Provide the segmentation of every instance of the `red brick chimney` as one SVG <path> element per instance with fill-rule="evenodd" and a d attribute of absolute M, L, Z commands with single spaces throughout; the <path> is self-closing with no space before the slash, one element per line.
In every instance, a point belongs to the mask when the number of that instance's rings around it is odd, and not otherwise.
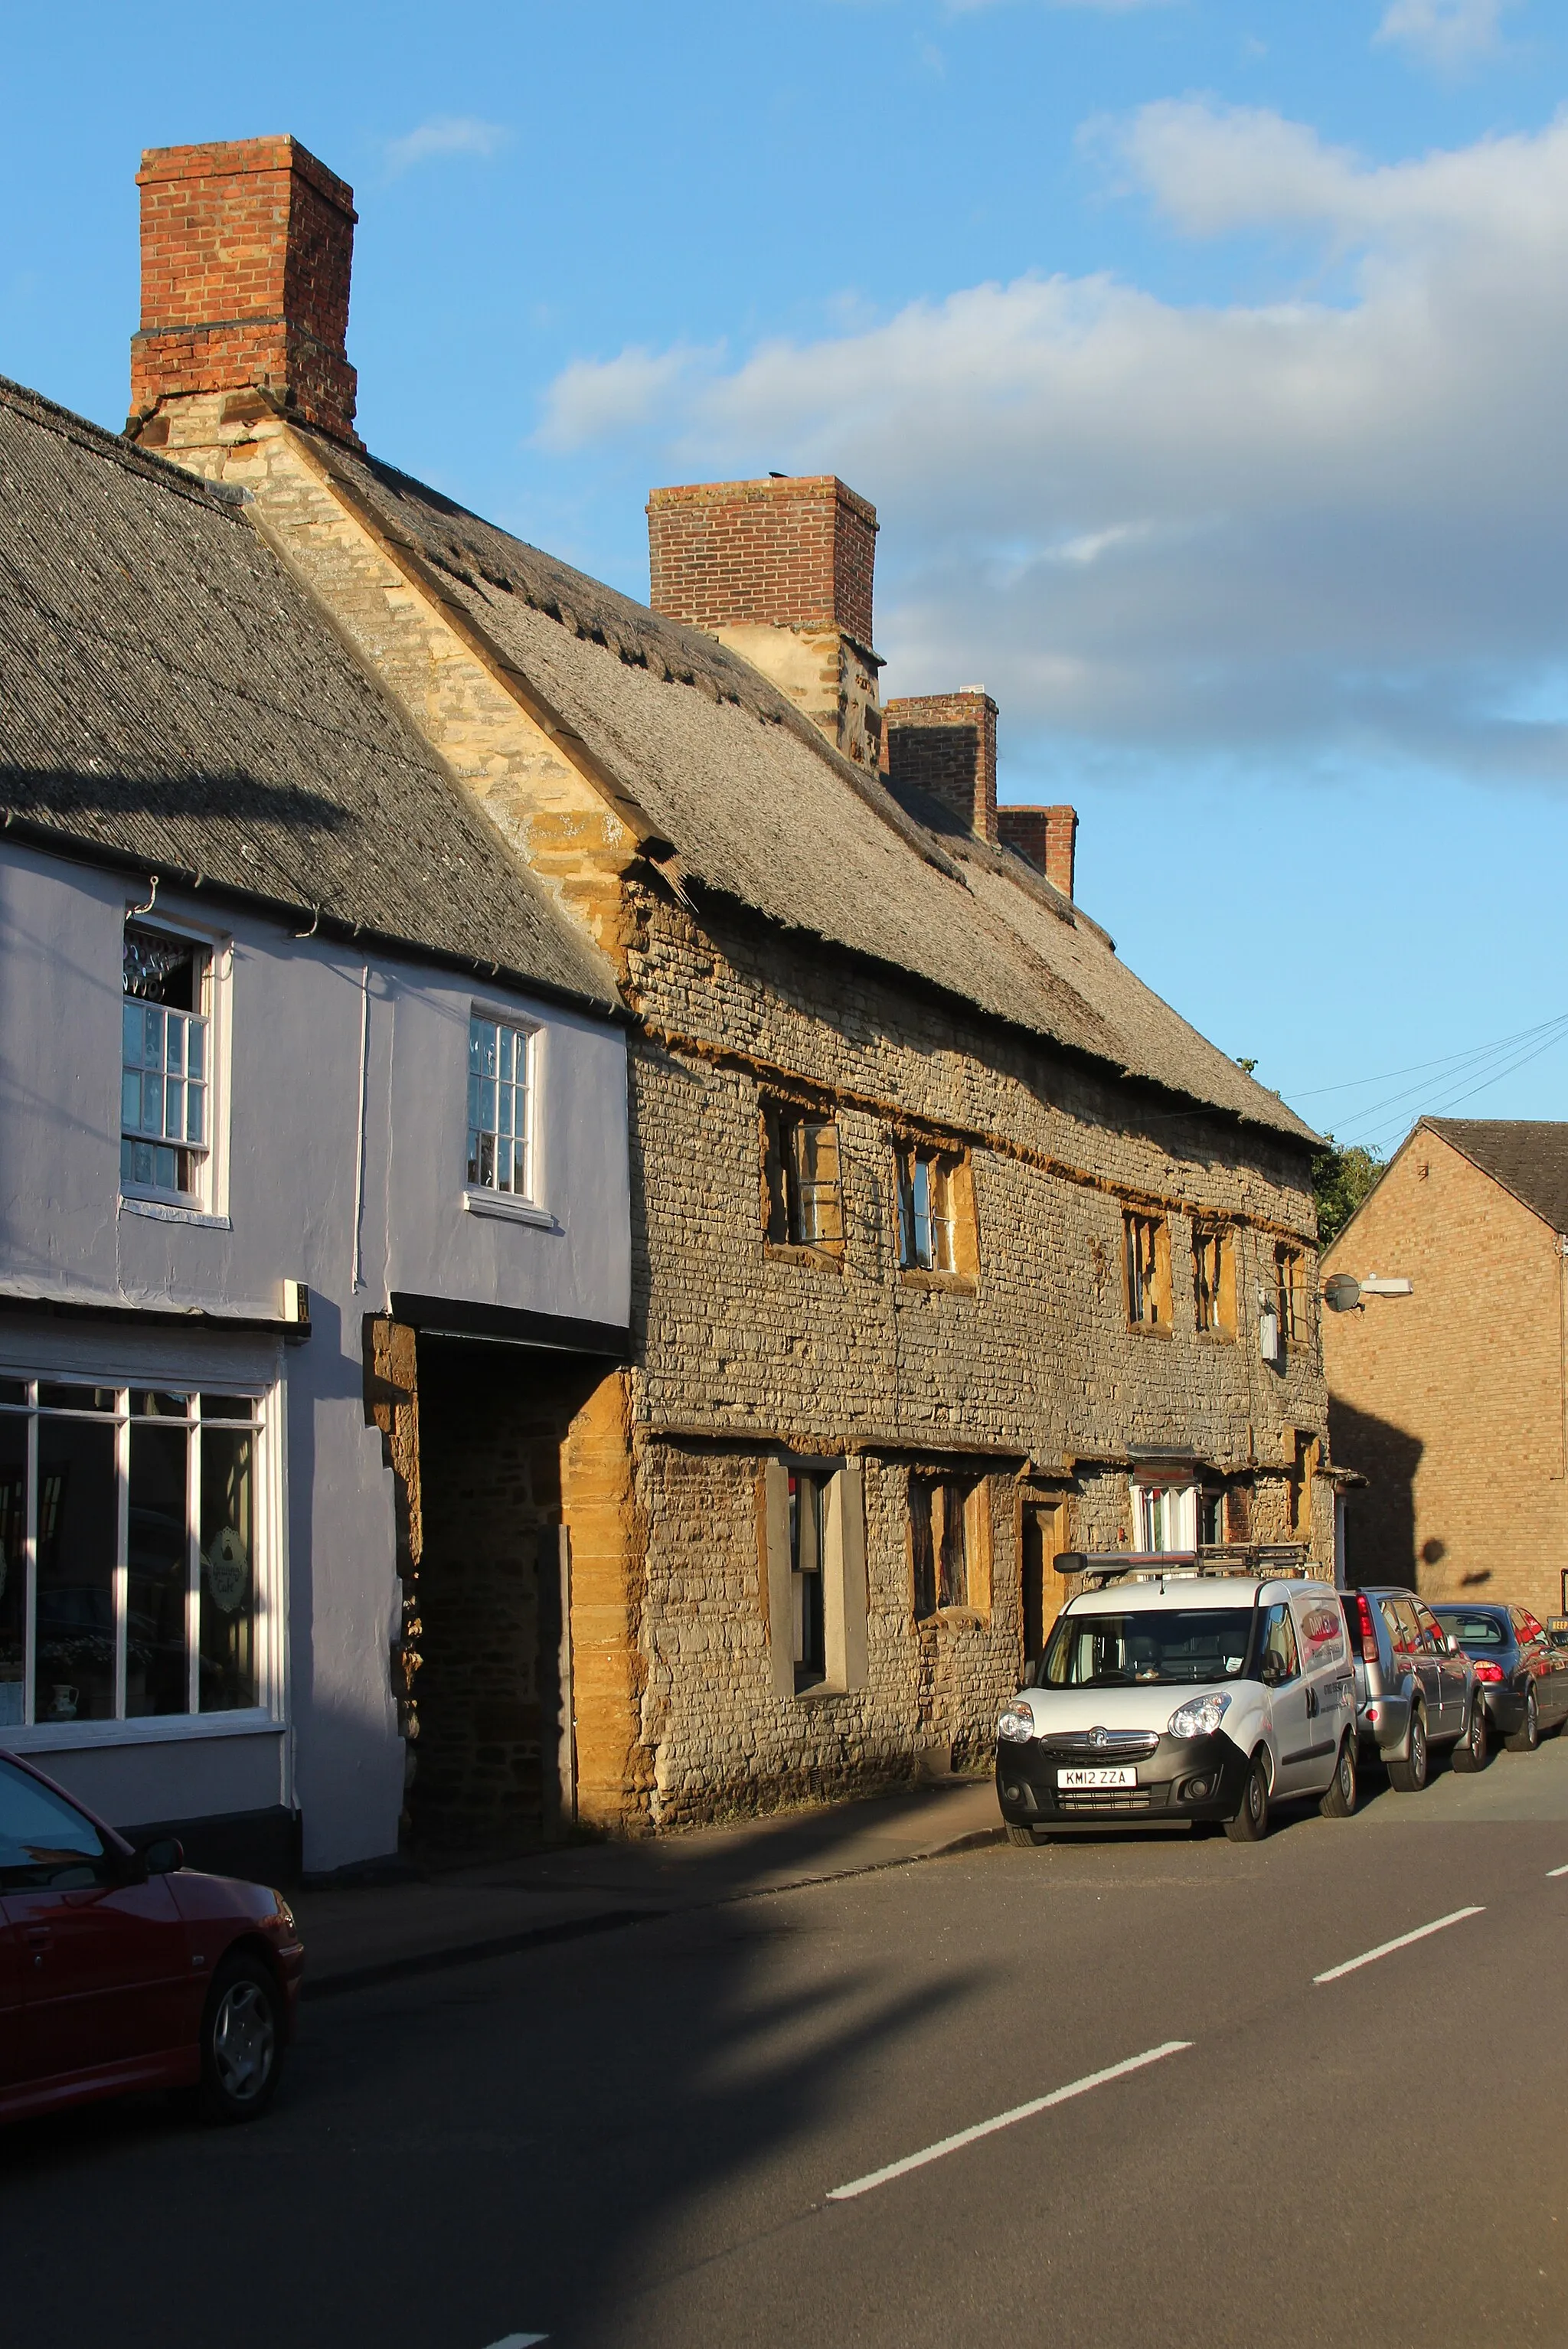
<path fill-rule="evenodd" d="M 298 419 L 355 444 L 356 374 L 346 354 L 354 223 L 352 191 L 290 136 L 279 137 L 146 150 L 137 180 L 141 192 L 142 310 L 140 329 L 131 339 L 131 421 L 150 417 L 170 399 L 263 386 Z M 143 427 L 141 440 L 154 445 L 164 436 Z"/>
<path fill-rule="evenodd" d="M 996 772 L 996 704 L 982 688 L 975 687 L 945 695 L 895 698 L 886 705 L 887 771 L 892 788 L 912 787 L 944 804 L 969 833 L 994 843 L 997 838 Z"/>
<path fill-rule="evenodd" d="M 1070 900 L 1074 895 L 1077 812 L 1070 805 L 1030 806 L 1013 804 L 996 810 L 999 841 L 1042 872 Z"/>
<path fill-rule="evenodd" d="M 655 611 L 710 633 L 746 657 L 797 703 L 845 754 L 873 768 L 880 763 L 881 722 L 876 679 L 880 663 L 872 648 L 876 510 L 835 476 L 777 478 L 655 488 L 649 496 L 650 601 Z"/>

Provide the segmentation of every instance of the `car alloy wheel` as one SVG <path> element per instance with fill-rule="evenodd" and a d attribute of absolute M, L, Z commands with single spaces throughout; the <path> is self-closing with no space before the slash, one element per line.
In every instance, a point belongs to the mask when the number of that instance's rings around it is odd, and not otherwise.
<path fill-rule="evenodd" d="M 1524 1718 L 1521 1729 L 1506 1741 L 1510 1751 L 1518 1753 L 1533 1754 L 1540 1744 L 1540 1727 L 1538 1703 L 1535 1692 L 1532 1686 L 1527 1695 Z"/>
<path fill-rule="evenodd" d="M 284 2028 L 283 2003 L 277 1986 L 264 1959 L 242 1951 L 227 1959 L 213 1982 L 201 2029 L 202 2103 L 209 2117 L 227 2124 L 253 2119 L 267 2107 L 283 2069 Z"/>
<path fill-rule="evenodd" d="M 1412 1712 L 1407 1754 L 1403 1759 L 1390 1760 L 1387 1765 L 1389 1785 L 1398 1792 L 1419 1792 L 1426 1786 L 1429 1758 L 1425 1716 L 1418 1705 Z"/>
<path fill-rule="evenodd" d="M 1477 1773 L 1484 1767 L 1488 1757 L 1488 1734 L 1486 1712 L 1480 1696 L 1478 1691 L 1472 1698 L 1470 1714 L 1464 1734 L 1455 1749 L 1454 1764 L 1456 1770 L 1464 1773 Z"/>
<path fill-rule="evenodd" d="M 214 2067 L 225 2093 L 238 2104 L 251 2102 L 262 2092 L 270 2075 L 275 2053 L 275 2030 L 270 2006 L 259 1984 L 244 1978 L 231 1984 L 222 1996 L 213 2026 L 212 2045 Z"/>

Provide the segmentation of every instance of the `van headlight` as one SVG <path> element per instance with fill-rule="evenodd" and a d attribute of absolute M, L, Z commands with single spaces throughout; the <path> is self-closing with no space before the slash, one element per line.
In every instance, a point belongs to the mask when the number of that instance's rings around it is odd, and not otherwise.
<path fill-rule="evenodd" d="M 1026 1701 L 1018 1700 L 1001 1712 L 997 1725 L 998 1740 L 1020 1744 L 1028 1742 L 1035 1736 L 1037 1725 L 1032 1709 Z"/>
<path fill-rule="evenodd" d="M 1215 1692 L 1185 1702 L 1172 1715 L 1168 1725 L 1168 1733 L 1178 1738 L 1186 1739 L 1214 1734 L 1219 1730 L 1231 1703 L 1229 1694 Z"/>

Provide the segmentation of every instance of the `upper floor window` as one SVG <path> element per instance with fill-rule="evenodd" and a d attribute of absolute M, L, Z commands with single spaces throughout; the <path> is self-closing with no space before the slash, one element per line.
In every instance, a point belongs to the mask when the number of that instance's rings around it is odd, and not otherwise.
<path fill-rule="evenodd" d="M 1228 1228 L 1194 1224 L 1192 1234 L 1195 1323 L 1198 1331 L 1233 1338 L 1235 1333 L 1235 1289 L 1233 1237 Z"/>
<path fill-rule="evenodd" d="M 784 1103 L 763 1104 L 765 1165 L 766 1235 L 769 1243 L 842 1252 L 843 1231 L 838 1125 L 830 1115 Z"/>
<path fill-rule="evenodd" d="M 468 1097 L 467 1179 L 469 1186 L 529 1199 L 532 1195 L 531 1090 L 531 1035 L 528 1030 L 475 1012 L 470 1018 Z"/>
<path fill-rule="evenodd" d="M 1134 1486 L 1137 1529 L 1136 1548 L 1145 1553 L 1188 1551 L 1196 1546 L 1199 1532 L 1198 1491 L 1194 1486 L 1140 1484 Z"/>
<path fill-rule="evenodd" d="M 972 1276 L 976 1265 L 971 1179 L 967 1160 L 962 1154 L 918 1145 L 899 1150 L 896 1155 L 899 1263 L 903 1269 Z"/>
<path fill-rule="evenodd" d="M 1302 1252 L 1283 1243 L 1274 1250 L 1276 1304 L 1280 1334 L 1286 1345 L 1297 1342 L 1307 1335 L 1306 1297 Z"/>
<path fill-rule="evenodd" d="M 211 1124 L 211 950 L 199 942 L 129 920 L 124 932 L 120 1171 L 122 1185 L 190 1202 L 203 1197 L 210 1154 Z"/>
<path fill-rule="evenodd" d="M 1135 1327 L 1170 1329 L 1171 1317 L 1168 1228 L 1163 1219 L 1129 1211 L 1124 1216 L 1124 1256 L 1129 1322 Z"/>

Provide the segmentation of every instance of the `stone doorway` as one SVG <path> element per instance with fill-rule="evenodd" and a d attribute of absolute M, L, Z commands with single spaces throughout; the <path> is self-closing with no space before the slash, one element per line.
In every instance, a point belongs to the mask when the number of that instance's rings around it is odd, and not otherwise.
<path fill-rule="evenodd" d="M 418 1342 L 419 1475 L 423 1541 L 418 1585 L 421 1666 L 415 1683 L 418 1728 L 407 1805 L 410 1846 L 421 1857 L 456 1858 L 521 1849 L 558 1837 L 569 1822 L 570 1761 L 562 1772 L 562 1738 L 569 1735 L 569 1646 L 562 1639 L 561 1453 L 569 1423 L 603 1373 L 568 1354 L 423 1336 Z"/>

